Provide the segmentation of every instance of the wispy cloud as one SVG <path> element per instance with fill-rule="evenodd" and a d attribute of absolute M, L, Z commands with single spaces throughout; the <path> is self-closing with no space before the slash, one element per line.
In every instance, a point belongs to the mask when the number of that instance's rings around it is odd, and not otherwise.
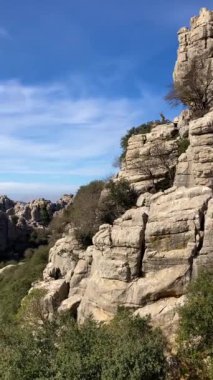
<path fill-rule="evenodd" d="M 25 197 L 30 194 L 34 196 L 41 196 L 43 191 L 50 197 L 54 197 L 61 192 L 71 191 L 79 185 L 92 179 L 106 176 L 113 172 L 112 163 L 115 156 L 119 154 L 119 147 L 120 137 L 131 127 L 152 117 L 156 118 L 165 106 L 161 96 L 141 91 L 139 98 L 112 98 L 92 96 L 84 91 L 84 95 L 74 96 L 76 89 L 68 84 L 58 83 L 36 86 L 27 86 L 18 81 L 8 81 L 0 83 L 0 160 L 1 164 L 0 175 L 0 193 L 6 192 L 10 195 L 17 193 L 16 197 Z"/>

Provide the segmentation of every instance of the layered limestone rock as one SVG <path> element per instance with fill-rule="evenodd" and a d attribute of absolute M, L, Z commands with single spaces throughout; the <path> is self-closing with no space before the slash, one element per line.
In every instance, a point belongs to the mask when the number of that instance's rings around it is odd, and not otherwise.
<path fill-rule="evenodd" d="M 191 120 L 188 127 L 189 129 L 189 139 L 190 145 L 186 152 L 179 157 L 178 164 L 176 170 L 175 182 L 174 182 L 176 186 L 184 186 L 189 187 L 197 185 L 207 186 L 213 188 L 213 110 L 204 116 L 195 120 Z"/>
<path fill-rule="evenodd" d="M 211 199 L 208 204 L 208 209 L 206 214 L 205 223 L 204 236 L 203 245 L 199 255 L 196 259 L 194 263 L 195 270 L 195 274 L 196 276 L 200 269 L 208 269 L 212 268 L 213 270 L 213 199 Z"/>
<path fill-rule="evenodd" d="M 178 154 L 178 149 L 177 142 L 174 138 L 179 132 L 173 123 L 155 126 L 151 131 L 152 132 L 146 134 L 134 135 L 129 139 L 126 155 L 122 165 L 122 168 L 118 175 L 118 179 L 125 178 L 132 184 L 137 192 L 141 193 L 158 189 L 160 183 L 166 180 L 171 182 L 173 171 L 177 162 Z"/>
<path fill-rule="evenodd" d="M 190 189 L 174 189 L 152 196 L 150 203 L 150 210 L 142 207 L 130 210 L 132 215 L 137 214 L 140 221 L 146 216 L 143 224 L 134 226 L 136 222 L 134 218 L 130 219 L 124 230 L 123 224 L 128 212 L 112 226 L 105 225 L 100 227 L 100 231 L 94 236 L 93 259 L 90 278 L 88 280 L 86 290 L 78 310 L 78 321 L 83 322 L 90 313 L 98 320 L 107 320 L 112 317 L 120 305 L 139 311 L 140 315 L 145 315 L 148 309 L 153 316 L 158 314 L 158 307 L 155 312 L 155 303 L 164 310 L 164 315 L 156 319 L 162 324 L 165 320 L 168 324 L 177 319 L 176 306 L 182 303 L 182 297 L 186 291 L 186 286 L 191 278 L 193 258 L 198 255 L 202 244 L 204 226 L 203 221 L 208 202 L 212 196 L 212 192 L 209 188 L 197 187 Z M 129 247 L 135 247 L 139 248 L 138 255 L 129 252 Z M 127 261 L 119 260 L 126 255 Z M 121 252 L 119 246 L 123 247 Z"/>
<path fill-rule="evenodd" d="M 67 207 L 72 203 L 73 199 L 73 195 L 65 195 L 58 201 L 54 203 L 50 201 L 43 198 L 31 201 L 33 202 L 25 203 L 17 202 L 14 206 L 13 210 L 13 214 L 19 217 L 23 217 L 29 224 L 35 227 L 48 224 L 53 217 L 55 213 Z"/>
<path fill-rule="evenodd" d="M 197 255 L 202 245 L 204 229 L 204 214 L 207 209 L 208 200 L 212 197 L 212 191 L 206 187 L 195 187 L 190 189 L 182 188 L 177 189 L 173 188 L 168 190 L 163 193 L 158 193 L 152 197 L 148 223 L 146 230 L 146 249 L 143 261 L 143 271 L 146 273 L 158 271 L 161 269 L 172 267 L 175 271 L 176 266 L 186 265 L 190 271 L 193 257 Z"/>
<path fill-rule="evenodd" d="M 70 227 L 65 235 L 56 242 L 54 246 L 50 249 L 49 258 L 49 262 L 43 273 L 43 281 L 35 284 L 32 289 L 44 290 L 46 294 L 42 298 L 42 303 L 45 316 L 51 319 L 56 310 L 60 312 L 65 312 L 70 311 L 74 316 L 84 293 L 86 285 L 86 280 L 90 273 L 91 259 L 91 253 L 89 247 L 86 252 L 81 247 L 75 237 L 75 229 Z"/>
<path fill-rule="evenodd" d="M 185 27 L 180 29 L 178 33 L 179 45 L 178 54 L 178 58 L 176 63 L 173 77 L 175 82 L 182 82 L 188 72 L 190 64 L 195 57 L 205 56 L 206 64 L 206 68 L 208 65 L 208 63 L 212 64 L 213 50 L 213 12 L 205 8 L 202 8 L 198 17 L 192 17 L 190 25 L 190 29 Z"/>
<path fill-rule="evenodd" d="M 148 205 L 133 208 L 124 213 L 113 225 L 105 224 L 100 227 L 98 232 L 93 239 L 93 246 L 88 247 L 86 251 L 82 250 L 75 238 L 75 232 L 72 228 L 63 238 L 56 242 L 55 246 L 50 250 L 49 263 L 44 272 L 44 281 L 36 286 L 41 289 L 46 289 L 44 304 L 45 313 L 50 319 L 56 310 L 61 313 L 69 311 L 81 324 L 90 314 L 98 321 L 106 321 L 111 319 L 117 311 L 118 306 L 123 306 L 142 316 L 150 313 L 154 320 L 154 324 L 161 326 L 168 335 L 173 333 L 178 321 L 177 307 L 183 304 L 186 288 L 193 274 L 196 274 L 198 265 L 212 261 L 211 236 L 213 215 L 212 190 L 207 187 L 198 186 L 189 189 L 185 188 L 172 188 L 166 191 L 150 196 L 146 195 L 141 202 Z"/>
<path fill-rule="evenodd" d="M 75 237 L 75 230 L 70 227 L 67 232 L 61 239 L 57 240 L 54 246 L 50 249 L 49 256 L 49 262 L 44 272 L 44 280 L 48 280 L 52 278 L 61 278 L 73 273 L 75 267 L 77 263 L 79 258 L 79 254 L 82 250 L 78 242 Z"/>
<path fill-rule="evenodd" d="M 12 257 L 17 259 L 22 252 L 28 247 L 28 242 L 31 232 L 36 228 L 40 228 L 44 229 L 55 215 L 62 210 L 67 207 L 73 202 L 73 195 L 66 195 L 58 201 L 54 203 L 44 199 L 40 199 L 27 203 L 11 201 L 7 196 L 0 196 L 0 260 L 4 260 Z"/>

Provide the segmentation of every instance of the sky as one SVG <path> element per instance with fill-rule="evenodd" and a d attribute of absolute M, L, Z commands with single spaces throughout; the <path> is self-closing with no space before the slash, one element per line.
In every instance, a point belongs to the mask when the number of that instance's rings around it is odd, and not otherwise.
<path fill-rule="evenodd" d="M 212 8 L 212 0 L 89 0 L 0 0 L 0 194 L 5 194 L 16 200 L 29 200 L 39 197 L 43 197 L 54 200 L 65 193 L 74 193 L 79 187 L 95 179 L 106 179 L 115 172 L 112 163 L 120 153 L 120 138 L 132 127 L 153 119 L 158 119 L 161 112 L 168 118 L 172 119 L 177 115 L 178 111 L 169 107 L 163 99 L 172 81 L 172 74 L 177 54 L 177 32 L 180 27 L 189 25 L 190 16 L 198 15 L 200 7 Z"/>

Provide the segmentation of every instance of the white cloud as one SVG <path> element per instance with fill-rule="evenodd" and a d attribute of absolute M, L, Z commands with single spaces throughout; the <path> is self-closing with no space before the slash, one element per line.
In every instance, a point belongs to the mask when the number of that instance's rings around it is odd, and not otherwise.
<path fill-rule="evenodd" d="M 41 190 L 53 196 L 52 190 L 54 186 L 54 194 L 66 191 L 76 185 L 86 182 L 90 179 L 109 175 L 113 170 L 111 164 L 114 158 L 119 152 L 120 137 L 131 127 L 149 119 L 151 114 L 155 119 L 165 106 L 161 96 L 157 96 L 143 91 L 138 99 L 97 97 L 91 96 L 84 91 L 84 95 L 73 98 L 77 88 L 70 88 L 68 84 L 60 83 L 38 86 L 27 86 L 17 81 L 0 82 L 0 160 L 1 164 L 0 171 L 1 178 L 0 187 L 0 193 L 16 194 L 22 197 L 26 197 L 34 191 L 40 194 Z M 55 181 L 55 186 L 49 185 Z"/>

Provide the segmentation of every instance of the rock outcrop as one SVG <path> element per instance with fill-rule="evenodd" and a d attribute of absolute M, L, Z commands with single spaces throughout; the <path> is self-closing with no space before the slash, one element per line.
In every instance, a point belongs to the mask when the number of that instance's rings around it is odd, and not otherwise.
<path fill-rule="evenodd" d="M 68 234 L 58 241 L 50 251 L 49 263 L 44 272 L 44 281 L 35 286 L 47 290 L 45 297 L 45 313 L 51 318 L 53 310 L 61 312 L 69 311 L 81 324 L 91 313 L 97 321 L 106 321 L 112 318 L 119 306 L 123 306 L 142 316 L 148 314 L 152 315 L 156 323 L 169 332 L 173 331 L 178 320 L 177 307 L 183 304 L 187 286 L 193 274 L 197 269 L 199 257 L 211 259 L 213 252 L 210 247 L 211 237 L 207 235 L 203 242 L 204 228 L 208 231 L 212 224 L 211 206 L 212 190 L 207 187 L 198 186 L 193 188 L 172 188 L 166 191 L 153 195 L 149 200 L 150 206 L 135 207 L 124 213 L 122 217 L 116 220 L 113 225 L 105 224 L 100 227 L 98 232 L 93 239 L 93 246 L 88 247 L 86 251 L 82 250 L 75 238 L 74 230 L 70 229 Z M 67 286 L 62 298 L 57 298 L 62 285 L 64 290 Z M 206 211 L 209 222 L 206 226 L 204 222 Z"/>
<path fill-rule="evenodd" d="M 189 138 L 190 145 L 186 152 L 180 156 L 176 170 L 175 185 L 178 186 L 184 186 L 189 187 L 197 185 L 207 186 L 213 189 L 213 110 L 204 116 L 198 119 L 190 121 L 188 126 Z"/>
<path fill-rule="evenodd" d="M 189 67 L 194 58 L 203 56 L 205 59 L 205 65 L 206 67 L 210 64 L 213 70 L 212 62 L 213 58 L 213 12 L 205 8 L 201 8 L 199 16 L 191 18 L 190 29 L 185 27 L 180 29 L 178 33 L 179 45 L 178 54 L 178 58 L 176 63 L 173 78 L 174 76 L 174 82 L 182 82 L 188 73 Z"/>
<path fill-rule="evenodd" d="M 121 170 L 118 175 L 118 179 L 124 178 L 128 180 L 139 194 L 148 191 L 154 191 L 159 188 L 164 181 L 170 182 L 172 178 L 174 169 L 177 163 L 178 153 L 177 141 L 173 138 L 178 135 L 178 131 L 173 123 L 160 125 L 153 128 L 150 133 L 145 134 L 133 135 L 129 140 L 126 155 L 124 161 L 123 161 Z"/>
<path fill-rule="evenodd" d="M 27 248 L 30 235 L 35 228 L 45 228 L 57 212 L 67 207 L 73 202 L 73 195 L 66 195 L 55 203 L 44 199 L 40 199 L 27 203 L 11 201 L 7 196 L 1 196 L 0 199 L 0 261 L 10 258 L 18 258 L 20 254 Z"/>
<path fill-rule="evenodd" d="M 55 311 L 62 313 L 68 310 L 81 323 L 92 314 L 97 321 L 108 321 L 113 317 L 119 306 L 124 306 L 140 316 L 151 315 L 154 324 L 162 327 L 167 335 L 172 336 L 178 321 L 177 308 L 184 303 L 188 284 L 202 268 L 213 267 L 213 111 L 193 121 L 189 111 L 185 110 L 174 123 L 154 126 L 148 134 L 133 135 L 129 140 L 125 159 L 116 180 L 123 178 L 127 179 L 137 191 L 139 196 L 135 206 L 126 212 L 112 224 L 102 224 L 93 239 L 93 245 L 84 250 L 75 239 L 75 230 L 71 229 L 50 249 L 49 262 L 44 272 L 43 281 L 33 286 L 37 288 L 45 289 L 44 305 L 45 315 L 50 319 Z M 205 53 L 208 61 L 212 59 L 213 49 L 213 12 L 202 9 L 199 17 L 191 19 L 191 30 L 184 28 L 179 33 L 180 46 L 173 79 L 180 81 L 187 72 L 189 62 L 194 56 Z M 189 139 L 189 147 L 178 159 L 180 143 L 185 138 Z M 2 231 L 6 228 L 2 225 Z"/>

